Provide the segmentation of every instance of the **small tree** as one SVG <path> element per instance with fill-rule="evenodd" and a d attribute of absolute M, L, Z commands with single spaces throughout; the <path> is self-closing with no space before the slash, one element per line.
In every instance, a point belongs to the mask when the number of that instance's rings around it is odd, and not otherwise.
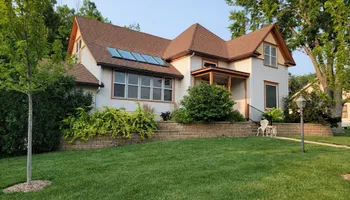
<path fill-rule="evenodd" d="M 235 103 L 230 96 L 230 92 L 225 88 L 221 86 L 215 85 L 210 85 L 206 83 L 203 83 L 192 87 L 187 91 L 188 93 L 180 103 L 180 105 L 183 107 L 173 113 L 175 121 L 187 123 L 194 122 L 201 122 L 224 121 L 242 121 L 243 119 L 242 115 L 233 110 L 233 106 Z"/>
<path fill-rule="evenodd" d="M 44 9 L 50 2 L 50 0 L 5 0 L 0 2 L 0 66 L 0 87 L 6 90 L 12 90 L 24 93 L 28 96 L 28 137 L 27 179 L 27 184 L 31 184 L 31 167 L 32 145 L 33 99 L 33 93 L 41 90 L 47 86 L 50 80 L 47 78 L 53 76 L 61 71 L 62 67 L 58 64 L 61 57 L 61 46 L 60 42 L 54 42 L 53 49 L 57 51 L 49 57 L 47 56 L 50 50 L 47 45 L 48 31 L 44 21 Z"/>

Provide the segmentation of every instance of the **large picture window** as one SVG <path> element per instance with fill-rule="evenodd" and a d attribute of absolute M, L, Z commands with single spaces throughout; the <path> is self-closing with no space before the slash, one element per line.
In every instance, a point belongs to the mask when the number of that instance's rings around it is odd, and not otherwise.
<path fill-rule="evenodd" d="M 173 97 L 172 93 L 173 91 L 173 81 L 171 78 L 157 77 L 150 76 L 124 72 L 114 71 L 114 80 L 113 97 L 121 98 L 136 99 L 146 100 L 167 101 L 172 101 Z"/>
<path fill-rule="evenodd" d="M 278 84 L 276 83 L 266 82 L 265 80 L 265 109 L 279 108 L 278 107 Z"/>
<path fill-rule="evenodd" d="M 264 44 L 264 64 L 270 66 L 277 67 L 277 48 L 274 46 L 266 44 Z"/>

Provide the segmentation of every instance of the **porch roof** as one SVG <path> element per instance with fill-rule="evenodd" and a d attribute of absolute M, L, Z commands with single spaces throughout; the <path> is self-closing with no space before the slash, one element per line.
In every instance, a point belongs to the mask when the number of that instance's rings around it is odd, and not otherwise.
<path fill-rule="evenodd" d="M 223 74 L 228 75 L 235 77 L 238 77 L 246 79 L 247 78 L 250 76 L 250 73 L 243 72 L 235 70 L 219 67 L 204 67 L 206 68 L 199 69 L 191 72 L 192 75 L 195 76 L 200 76 L 211 72 Z"/>

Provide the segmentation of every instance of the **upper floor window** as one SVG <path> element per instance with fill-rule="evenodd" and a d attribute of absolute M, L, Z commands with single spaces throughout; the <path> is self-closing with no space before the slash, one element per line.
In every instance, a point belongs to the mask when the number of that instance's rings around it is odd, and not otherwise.
<path fill-rule="evenodd" d="M 268 44 L 264 44 L 264 64 L 270 66 L 277 67 L 277 48 L 274 46 Z"/>
<path fill-rule="evenodd" d="M 76 43 L 76 52 L 79 52 L 81 48 L 82 42 L 80 38 Z"/>
<path fill-rule="evenodd" d="M 217 65 L 217 62 L 205 60 L 203 60 L 203 68 L 208 67 L 217 67 L 218 63 Z"/>
<path fill-rule="evenodd" d="M 114 97 L 146 100 L 169 101 L 172 101 L 173 97 L 173 79 L 170 78 L 156 77 L 131 73 L 116 71 L 114 73 L 114 82 L 113 95 Z"/>
<path fill-rule="evenodd" d="M 279 108 L 278 107 L 278 84 L 276 83 L 269 82 L 265 81 L 265 100 L 265 109 Z"/>

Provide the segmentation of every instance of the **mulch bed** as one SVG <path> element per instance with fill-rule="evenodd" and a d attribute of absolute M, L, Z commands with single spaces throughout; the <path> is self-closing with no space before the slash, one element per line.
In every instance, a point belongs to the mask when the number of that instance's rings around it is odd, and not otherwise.
<path fill-rule="evenodd" d="M 51 184 L 51 182 L 46 180 L 34 180 L 36 181 L 31 181 L 31 183 L 29 186 L 26 182 L 24 183 L 17 184 L 4 189 L 4 193 L 22 192 L 28 192 L 41 190 L 46 186 Z"/>
<path fill-rule="evenodd" d="M 346 180 L 350 180 L 350 174 L 346 174 L 342 175 L 342 177 Z"/>

